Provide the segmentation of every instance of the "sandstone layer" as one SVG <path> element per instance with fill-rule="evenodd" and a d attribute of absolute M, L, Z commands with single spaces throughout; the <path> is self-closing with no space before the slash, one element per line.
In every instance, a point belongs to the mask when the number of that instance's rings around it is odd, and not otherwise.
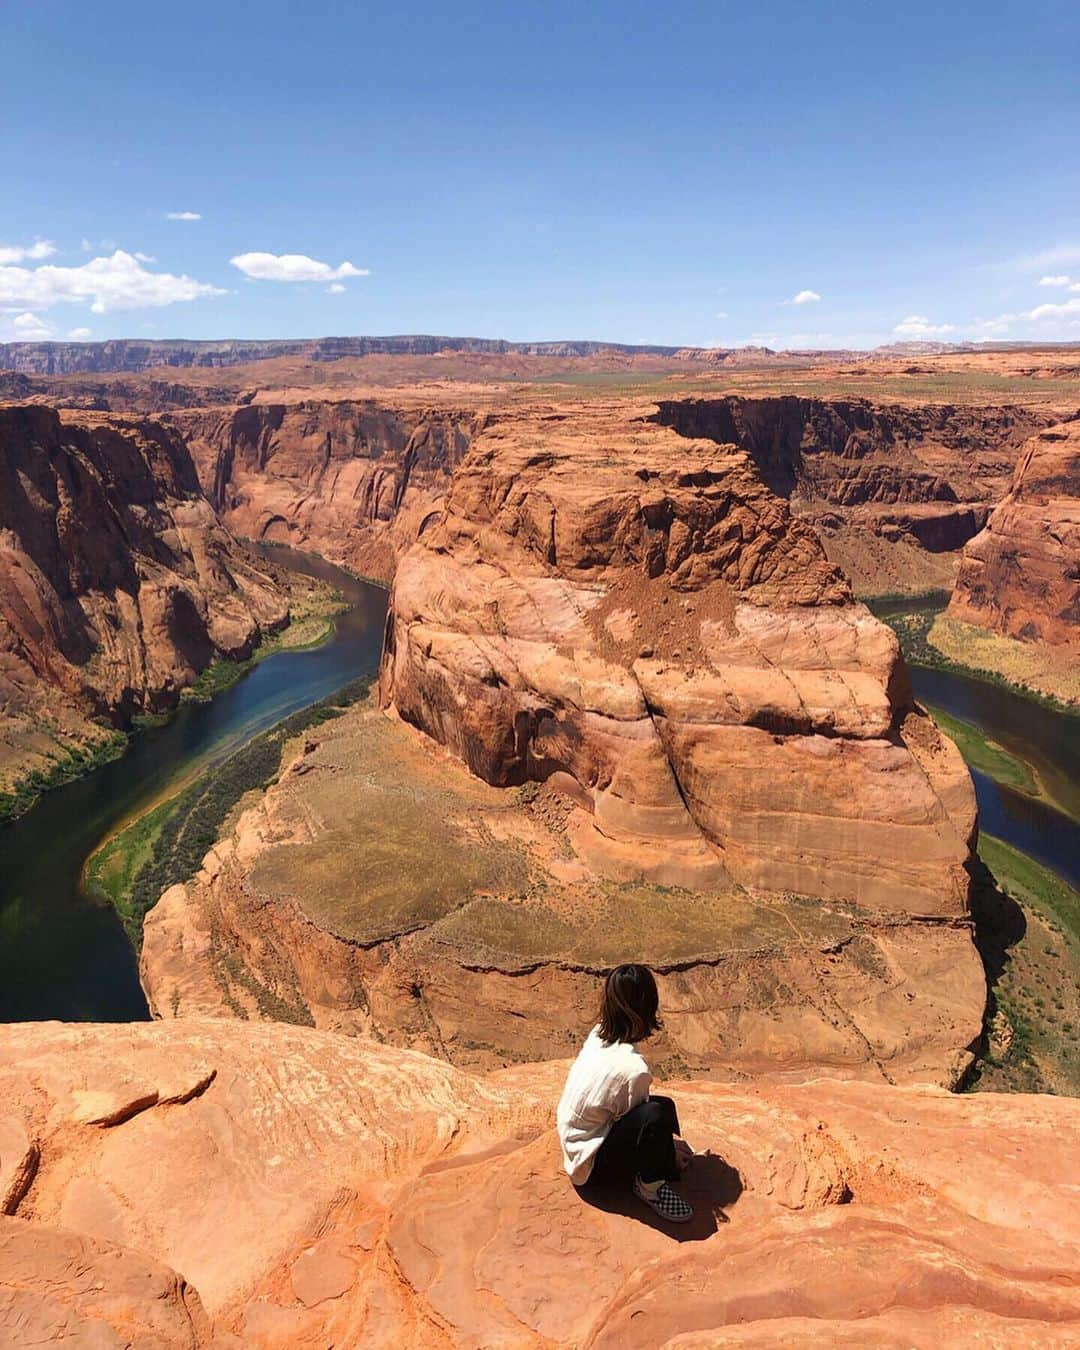
<path fill-rule="evenodd" d="M 284 543 L 317 552 L 364 575 L 389 580 L 399 555 L 415 538 L 429 512 L 440 502 L 452 471 L 467 448 L 479 415 L 469 409 L 400 407 L 385 402 L 304 400 L 293 403 L 253 403 L 249 406 L 171 414 L 168 420 L 183 436 L 197 464 L 205 492 L 222 519 L 237 535 Z"/>
<path fill-rule="evenodd" d="M 1045 429 L 1027 441 L 1017 462 L 1011 488 L 989 518 L 986 528 L 966 545 L 948 613 L 951 618 L 978 625 L 1021 641 L 1080 647 L 1080 420 Z"/>
<path fill-rule="evenodd" d="M 699 1153 L 684 1184 L 696 1218 L 674 1233 L 620 1189 L 581 1199 L 562 1174 L 551 1116 L 565 1064 L 530 1066 L 479 1079 L 423 1056 L 306 1029 L 209 1021 L 120 1027 L 31 1025 L 0 1028 L 0 1337 L 15 1350 L 63 1335 L 72 1345 L 204 1347 L 560 1347 L 1068 1345 L 1080 1338 L 1080 1231 L 1074 1186 L 1080 1163 L 1077 1102 L 1049 1097 L 957 1097 L 941 1092 L 833 1083 L 794 1087 L 664 1083 L 679 1105 L 684 1134 Z"/>
<path fill-rule="evenodd" d="M 200 489 L 192 459 L 178 436 L 154 422 L 14 406 L 0 408 L 0 737 L 5 745 L 0 771 L 6 779 L 57 748 L 53 737 L 94 737 L 90 717 L 122 722 L 136 713 L 165 709 L 215 656 L 246 657 L 262 634 L 284 626 L 289 615 L 289 592 L 280 570 L 253 556 L 222 527 Z"/>
<path fill-rule="evenodd" d="M 503 418 L 481 432 L 454 476 L 443 513 L 432 517 L 398 568 L 388 616 L 381 677 L 383 704 L 460 757 L 476 775 L 497 786 L 550 781 L 575 802 L 574 843 L 581 856 L 609 875 L 709 889 L 733 884 L 858 903 L 876 911 L 945 919 L 964 917 L 975 816 L 972 784 L 957 750 L 914 705 L 895 635 L 859 605 L 813 533 L 763 483 L 745 450 L 692 438 L 596 403 L 573 416 Z"/>
<path fill-rule="evenodd" d="M 277 782 L 241 812 L 206 856 L 196 877 L 167 891 L 146 919 L 139 972 L 151 1008 L 160 1017 L 230 1016 L 287 1020 L 426 1051 L 459 1065 L 481 1069 L 573 1053 L 595 1009 L 597 974 L 624 960 L 642 960 L 658 972 L 667 1024 L 649 1054 L 667 1073 L 739 1080 L 764 1074 L 798 1080 L 826 1073 L 875 1081 L 956 1084 L 970 1066 L 981 1032 L 986 993 L 983 971 L 967 925 L 886 914 L 860 906 L 737 889 L 700 890 L 602 877 L 591 866 L 570 798 L 550 787 L 494 788 L 471 775 L 460 762 L 401 724 L 362 706 L 292 742 Z"/>

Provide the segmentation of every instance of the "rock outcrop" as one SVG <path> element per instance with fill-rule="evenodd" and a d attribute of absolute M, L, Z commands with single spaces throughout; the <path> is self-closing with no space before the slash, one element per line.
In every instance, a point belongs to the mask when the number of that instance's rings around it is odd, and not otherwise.
<path fill-rule="evenodd" d="M 481 416 L 467 409 L 398 407 L 374 400 L 306 401 L 289 404 L 264 404 L 172 414 L 169 419 L 186 441 L 197 464 L 205 492 L 222 519 L 239 535 L 311 549 L 364 575 L 389 580 L 399 555 L 411 544 L 428 514 L 437 506 Z"/>
<path fill-rule="evenodd" d="M 12 773 L 34 751 L 36 728 L 42 721 L 75 735 L 89 716 L 123 721 L 136 713 L 165 709 L 215 656 L 246 657 L 261 635 L 286 624 L 290 601 L 279 570 L 255 557 L 223 529 L 200 489 L 192 460 L 179 436 L 157 423 L 84 413 L 58 414 L 48 407 L 0 407 L 0 736 L 6 747 L 0 768 Z"/>
<path fill-rule="evenodd" d="M 971 781 L 956 748 L 914 707 L 895 635 L 852 599 L 848 582 L 827 560 L 815 535 L 764 485 L 745 450 L 685 437 L 617 408 L 591 407 L 572 416 L 504 418 L 478 435 L 453 480 L 443 513 L 429 521 L 396 573 L 380 678 L 383 704 L 454 752 L 483 780 L 500 786 L 550 780 L 577 804 L 573 840 L 580 854 L 613 876 L 704 887 L 729 884 L 856 902 L 879 911 L 956 919 L 966 914 L 968 857 L 975 821 Z"/>
<path fill-rule="evenodd" d="M 492 788 L 412 730 L 363 706 L 293 742 L 278 781 L 234 820 L 189 881 L 168 890 L 146 918 L 139 971 L 151 1010 L 160 1017 L 274 1017 L 426 1051 L 460 1066 L 483 1069 L 573 1053 L 595 1006 L 597 973 L 622 960 L 642 960 L 656 970 L 665 1008 L 665 1031 L 649 1049 L 654 1064 L 671 1074 L 741 1080 L 764 1075 L 799 1080 L 825 1073 L 880 1082 L 956 1084 L 969 1068 L 980 1037 L 986 993 L 983 969 L 965 924 L 907 919 L 857 906 L 734 889 L 701 891 L 598 877 L 582 856 L 570 800 L 551 789 Z"/>
<path fill-rule="evenodd" d="M 985 529 L 965 546 L 948 616 L 1025 642 L 1080 646 L 1080 421 L 1071 421 L 1040 431 L 1026 443 L 1017 463 L 1010 490 L 991 515 Z"/>
<path fill-rule="evenodd" d="M 63 1335 L 75 1345 L 252 1348 L 363 1346 L 649 1347 L 814 1345 L 1073 1344 L 1080 1335 L 1080 1230 L 1075 1199 L 1080 1118 L 1076 1101 L 1051 1097 L 955 1096 L 942 1092 L 823 1082 L 797 1087 L 667 1083 L 697 1157 L 684 1185 L 696 1218 L 675 1234 L 620 1189 L 580 1198 L 563 1175 L 551 1119 L 565 1064 L 534 1065 L 478 1079 L 425 1056 L 283 1025 L 189 1022 L 121 1027 L 38 1025 L 0 1027 L 0 1181 L 19 1171 L 28 1180 L 0 1217 L 0 1341 L 17 1350 Z"/>

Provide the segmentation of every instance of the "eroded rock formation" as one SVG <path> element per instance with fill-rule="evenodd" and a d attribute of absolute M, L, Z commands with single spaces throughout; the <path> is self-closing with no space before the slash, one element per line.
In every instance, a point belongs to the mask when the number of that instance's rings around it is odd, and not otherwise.
<path fill-rule="evenodd" d="M 856 902 L 878 910 L 945 918 L 965 915 L 975 800 L 966 768 L 954 746 L 914 707 L 895 636 L 852 599 L 848 582 L 827 560 L 815 535 L 764 485 L 746 453 L 595 406 L 572 417 L 505 418 L 479 435 L 453 480 L 444 513 L 430 523 L 398 568 L 388 618 L 380 689 L 385 705 L 453 751 L 483 780 L 500 786 L 548 780 L 564 788 L 581 809 L 574 843 L 583 856 L 612 875 L 707 887 L 731 883 Z"/>
<path fill-rule="evenodd" d="M 0 1340 L 18 1350 L 63 1332 L 74 1344 L 203 1347 L 431 1346 L 600 1347 L 833 1345 L 1070 1344 L 1080 1335 L 1080 1233 L 1073 1189 L 1080 1162 L 1078 1103 L 1051 1097 L 972 1096 L 823 1082 L 797 1087 L 670 1083 L 686 1136 L 699 1153 L 684 1185 L 696 1215 L 679 1242 L 621 1190 L 582 1200 L 563 1175 L 551 1116 L 565 1064 L 532 1065 L 479 1079 L 421 1055 L 285 1025 L 195 1022 L 120 1027 L 31 1025 L 0 1028 L 0 1183 L 20 1169 L 30 1179 L 0 1217 Z"/>
<path fill-rule="evenodd" d="M 1080 644 L 1080 420 L 1049 427 L 1033 436 L 1025 445 L 1017 463 L 1010 490 L 991 515 L 985 529 L 966 545 L 948 613 L 950 617 L 1024 641 L 1055 645 Z"/>
<path fill-rule="evenodd" d="M 573 1052 L 595 1009 L 597 973 L 622 960 L 644 960 L 658 972 L 667 1025 L 649 1055 L 667 1073 L 738 1080 L 763 1074 L 798 1079 L 828 1074 L 880 1082 L 956 1084 L 966 1073 L 981 1033 L 986 981 L 966 924 L 904 920 L 863 907 L 730 889 L 700 891 L 598 877 L 579 852 L 580 831 L 569 799 L 548 786 L 538 792 L 487 786 L 427 739 L 363 706 L 293 742 L 278 782 L 241 813 L 206 856 L 196 877 L 167 891 L 146 919 L 139 971 L 151 1008 L 160 1017 L 275 1017 L 421 1050 L 481 1070 Z"/>
<path fill-rule="evenodd" d="M 25 754 L 33 755 L 37 724 L 44 719 L 74 733 L 88 716 L 123 718 L 169 706 L 182 688 L 217 655 L 246 657 L 261 634 L 283 626 L 289 614 L 288 596 L 276 569 L 254 557 L 223 529 L 201 491 L 191 458 L 179 436 L 155 422 L 81 413 L 58 414 L 48 407 L 0 407 L 0 716 L 6 750 L 1 767 L 14 772 Z"/>
<path fill-rule="evenodd" d="M 311 549 L 360 573 L 385 580 L 392 576 L 397 557 L 414 539 L 428 513 L 438 504 L 481 416 L 469 410 L 399 408 L 372 400 L 335 402 L 312 400 L 289 404 L 265 404 L 173 414 L 170 419 L 184 437 L 196 461 L 206 494 L 225 522 L 239 535 Z"/>

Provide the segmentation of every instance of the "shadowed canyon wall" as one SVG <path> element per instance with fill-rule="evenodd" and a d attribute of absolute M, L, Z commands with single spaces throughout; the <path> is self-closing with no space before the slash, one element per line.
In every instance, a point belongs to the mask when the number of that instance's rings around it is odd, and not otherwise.
<path fill-rule="evenodd" d="M 656 420 L 686 435 L 740 445 L 748 451 L 772 490 L 791 500 L 793 509 L 812 518 L 827 535 L 852 528 L 892 541 L 906 537 L 931 554 L 957 550 L 980 529 L 1006 490 L 1018 448 L 1034 431 L 1054 420 L 1050 414 L 1022 407 L 980 407 L 879 405 L 863 400 L 796 397 L 753 398 L 731 397 L 661 402 Z"/>
<path fill-rule="evenodd" d="M 89 414 L 61 414 L 44 407 L 0 407 L 0 706 L 10 758 L 36 719 L 83 715 L 123 719 L 172 705 L 178 694 L 215 656 L 246 657 L 261 634 L 287 622 L 289 600 L 272 567 L 251 556 L 220 524 L 202 492 L 189 451 L 177 434 L 157 422 Z"/>

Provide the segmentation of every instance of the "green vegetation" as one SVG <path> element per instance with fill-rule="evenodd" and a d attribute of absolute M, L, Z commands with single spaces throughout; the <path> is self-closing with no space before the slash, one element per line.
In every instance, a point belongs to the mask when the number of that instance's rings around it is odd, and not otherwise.
<path fill-rule="evenodd" d="M 978 851 L 985 870 L 976 879 L 975 906 L 979 943 L 991 983 L 991 1013 L 988 1051 L 978 1065 L 971 1086 L 980 1089 L 1054 1092 L 1080 1096 L 1080 894 L 1061 877 L 999 839 L 983 835 Z"/>
<path fill-rule="evenodd" d="M 206 702 L 233 686 L 256 665 L 270 656 L 282 651 L 299 652 L 317 648 L 332 639 L 335 629 L 333 614 L 339 612 L 345 606 L 339 602 L 331 614 L 305 616 L 278 633 L 265 636 L 250 656 L 245 659 L 216 658 L 181 695 L 185 701 Z"/>
<path fill-rule="evenodd" d="M 123 731 L 114 730 L 108 732 L 103 739 L 89 746 L 74 746 L 60 748 L 58 753 L 51 756 L 50 765 L 32 771 L 20 779 L 10 791 L 0 793 L 0 825 L 13 821 L 33 807 L 42 794 L 71 782 L 98 767 L 120 757 L 127 748 L 128 738 Z"/>
<path fill-rule="evenodd" d="M 290 738 L 339 715 L 347 706 L 365 696 L 370 686 L 369 676 L 350 682 L 335 694 L 286 719 L 247 744 L 201 778 L 138 819 L 101 847 L 90 859 L 87 871 L 87 889 L 114 904 L 134 944 L 140 944 L 143 917 L 168 887 L 191 878 L 216 839 L 226 817 L 248 791 L 267 788 L 279 773 L 283 746 Z"/>
<path fill-rule="evenodd" d="M 962 664 L 948 657 L 929 640 L 929 633 L 940 612 L 936 607 L 892 614 L 883 604 L 879 617 L 897 633 L 906 661 L 910 664 L 946 671 L 1000 686 L 1060 713 L 1075 716 L 1080 715 L 1077 707 L 1033 688 L 1029 685 L 1010 680 L 998 672 L 981 667 Z"/>
<path fill-rule="evenodd" d="M 1045 796 L 1034 773 L 1028 764 L 985 735 L 976 725 L 955 717 L 932 705 L 926 707 L 941 728 L 957 745 L 966 762 L 998 783 L 1035 797 Z"/>

